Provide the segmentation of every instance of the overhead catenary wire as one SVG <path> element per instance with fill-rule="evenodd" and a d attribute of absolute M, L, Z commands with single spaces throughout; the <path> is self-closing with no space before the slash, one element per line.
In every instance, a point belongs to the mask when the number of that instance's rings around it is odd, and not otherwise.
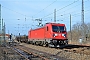
<path fill-rule="evenodd" d="M 67 12 L 65 11 L 70 10 L 80 5 L 79 3 L 78 5 L 76 5 L 66 10 L 62 11 L 63 12 Z M 77 11 L 77 10 L 70 12 L 58 15 L 57 17 L 61 15 L 65 15 L 70 14 Z"/>
<path fill-rule="evenodd" d="M 12 9 L 8 8 L 4 6 L 1 6 L 4 8 L 14 12 L 21 15 L 25 17 L 30 17 L 32 20 L 32 16 L 30 16 L 28 16 L 22 13 L 16 11 Z M 48 5 L 36 14 L 34 15 L 33 16 L 37 15 L 38 14 L 50 6 L 56 2 L 58 0 L 53 1 L 51 4 Z"/>
<path fill-rule="evenodd" d="M 7 8 L 8 9 L 15 12 L 24 16 L 27 16 L 25 15 L 20 13 L 11 9 Z M 72 16 L 75 15 L 77 15 L 81 13 L 82 12 L 78 13 L 72 14 Z M 63 14 L 61 15 L 66 15 L 70 13 L 69 11 L 69 13 Z M 89 0 L 85 1 L 87 2 Z M 76 8 L 74 7 L 73 7 L 71 8 Z M 3 7 L 5 8 L 4 5 Z M 76 6 L 77 6 L 77 5 L 76 4 Z M 89 7 L 89 6 L 88 5 L 88 7 Z M 71 13 L 72 13 L 73 12 L 71 12 Z M 9 20 L 10 20 L 10 19 L 9 18 Z M 12 19 L 11 18 L 11 20 L 12 20 Z"/>
<path fill-rule="evenodd" d="M 81 12 L 77 12 L 79 13 L 72 14 L 72 17 L 76 17 L 81 15 Z M 69 16 L 69 14 L 65 14 L 68 16 L 66 16 L 67 18 L 64 17 L 64 19 L 67 19 Z M 87 13 L 88 15 L 87 11 L 88 13 L 90 10 L 86 10 L 85 12 L 84 10 L 85 14 Z"/>
<path fill-rule="evenodd" d="M 75 12 L 75 14 L 72 14 L 73 17 L 80 16 L 81 15 L 81 12 L 76 13 L 77 11 L 73 11 L 68 13 L 62 14 L 62 15 L 67 15 L 66 17 L 64 16 L 64 20 L 65 18 L 67 19 L 71 13 L 74 13 Z M 86 10 L 85 13 L 90 10 Z M 75 5 L 77 6 L 81 4 Z M 86 2 L 89 0 L 85 1 Z M 71 7 L 74 8 L 74 7 Z M 57 15 L 60 16 L 60 15 Z M 48 17 L 45 17 L 48 18 Z M 68 10 L 68 9 L 67 9 Z M 56 17 L 57 17 L 57 16 Z M 66 17 L 67 17 L 67 18 Z"/>
<path fill-rule="evenodd" d="M 14 12 L 27 17 L 27 15 L 23 14 L 13 10 L 6 7 L 2 6 L 3 7 Z M 44 8 L 44 9 L 37 13 L 37 14 L 44 10 L 50 6 L 58 0 L 56 0 L 50 4 Z M 78 1 L 80 1 L 78 0 L 76 1 L 75 1 L 72 3 L 58 10 L 56 11 L 58 11 L 67 7 L 73 4 Z M 54 13 L 52 13 L 48 15 L 46 16 L 48 16 L 52 14 Z M 29 15 L 28 17 L 30 17 Z"/>
<path fill-rule="evenodd" d="M 68 13 L 62 14 L 62 15 L 68 15 L 69 18 L 69 14 L 74 13 L 75 12 L 75 14 L 72 14 L 73 17 L 80 16 L 81 15 L 81 12 L 76 13 L 77 11 L 68 12 Z M 81 4 L 75 5 L 74 9 L 77 6 Z M 88 12 L 89 10 L 84 11 L 85 13 Z M 88 2 L 88 0 L 87 1 L 85 1 L 85 3 Z M 69 9 L 72 9 L 72 8 L 69 8 Z M 65 12 L 66 10 L 62 12 Z M 58 15 L 57 17 L 61 15 Z M 67 9 L 68 10 L 68 9 Z"/>
<path fill-rule="evenodd" d="M 67 21 L 67 17 L 68 19 L 70 14 L 65 14 L 67 15 L 60 19 L 63 19 L 63 22 L 70 22 L 68 21 Z M 81 16 L 81 12 L 76 13 L 72 14 L 72 17 L 75 18 L 78 16 L 80 17 Z M 86 9 L 85 14 L 87 13 L 88 15 L 87 11 L 88 13 L 90 10 L 87 10 Z M 71 22 L 79 22 L 77 21 L 71 20 L 73 21 Z M 89 18 L 85 18 L 85 20 L 87 19 Z"/>
<path fill-rule="evenodd" d="M 61 8 L 56 11 L 56 12 L 61 10 L 75 3 L 79 1 L 80 0 L 76 0 L 78 1 L 75 1 Z M 47 17 L 53 14 L 55 13 L 51 13 L 47 15 L 42 18 L 49 18 Z M 65 12 L 64 10 L 63 12 Z M 77 5 L 76 4 L 76 6 L 77 6 Z M 70 14 L 70 13 L 69 12 L 69 14 Z M 63 15 L 63 14 L 62 13 L 62 15 Z M 56 17 L 57 17 L 57 16 L 56 15 Z"/>
<path fill-rule="evenodd" d="M 69 12 L 64 14 L 61 14 L 55 17 L 57 17 L 61 15 L 68 15 L 75 12 L 77 12 L 77 10 L 76 11 Z M 80 3 L 62 12 L 68 11 L 67 10 L 77 7 L 78 5 L 80 5 Z M 75 3 L 80 0 L 74 1 L 74 2 L 68 5 L 67 6 L 71 5 L 71 4 Z M 71 15 L 77 15 L 77 14 L 80 14 L 81 12 L 76 13 Z M 45 18 L 48 18 L 49 15 L 53 14 L 53 13 L 50 14 L 46 16 L 45 16 Z M 88 2 L 89 0 L 85 1 L 85 3 Z M 60 10 L 62 10 L 62 8 Z M 59 11 L 58 9 L 57 11 Z M 66 6 L 65 7 L 66 7 Z M 63 8 L 64 8 L 64 7 Z M 85 12 L 86 12 L 86 11 Z"/>
<path fill-rule="evenodd" d="M 15 11 L 6 7 L 6 9 L 9 9 L 9 10 L 21 15 L 25 17 L 26 16 L 27 17 L 28 16 L 22 13 L 19 13 L 20 12 Z M 81 12 L 79 14 L 78 11 L 77 12 L 75 12 L 75 14 L 72 14 L 73 17 L 79 16 Z M 42 11 L 44 11 L 46 8 L 50 7 L 52 4 L 50 6 L 49 5 L 42 10 L 41 10 L 41 12 L 39 12 L 36 15 L 42 12 Z M 65 7 L 63 8 L 62 6 L 62 9 L 60 8 L 61 10 L 58 9 L 57 12 L 58 12 L 58 10 L 61 11 L 63 9 L 64 10 L 64 8 L 67 8 Z M 69 15 L 70 14 L 65 12 L 65 15 Z M 43 18 L 45 18 L 49 17 L 50 15 L 47 16 Z M 28 17 L 30 17 L 32 19 L 32 17 L 29 16 Z M 90 0 L 87 0 L 87 1 L 90 1 Z M 71 8 L 74 8 L 74 7 L 71 7 Z M 88 12 L 89 10 L 85 12 Z M 73 11 L 69 13 L 72 13 Z M 63 17 L 67 19 L 66 17 Z M 10 19 L 8 19 L 9 21 Z M 11 20 L 13 20 L 12 18 Z M 70 6 L 70 5 L 68 4 Z M 56 1 L 56 0 L 55 0 Z M 78 1 L 78 0 L 77 1 Z M 79 0 L 80 1 L 80 0 Z M 4 6 L 3 7 L 4 7 Z M 67 7 L 68 7 L 68 6 Z M 53 14 L 53 13 L 52 13 Z M 69 16 L 68 16 L 69 17 Z M 21 19 L 20 19 L 21 20 Z"/>
<path fill-rule="evenodd" d="M 8 8 L 4 6 L 2 6 L 2 7 L 14 12 L 21 15 L 26 16 L 26 15 L 13 10 Z"/>
<path fill-rule="evenodd" d="M 32 17 L 30 16 L 28 16 L 24 14 L 18 12 L 8 8 L 4 6 L 1 7 L 3 7 L 16 13 L 23 15 L 24 17 L 27 16 L 25 17 L 30 17 L 32 20 Z M 79 1 L 80 0 L 76 0 L 78 1 L 75 1 L 61 8 L 56 11 L 57 12 L 73 4 Z M 37 15 L 38 14 L 50 6 L 58 0 L 56 0 L 54 1 L 43 9 L 36 14 Z M 44 18 L 54 13 L 51 13 L 43 17 Z M 84 2 L 90 1 L 88 0 Z"/>
<path fill-rule="evenodd" d="M 57 12 L 73 4 L 79 1 L 80 0 L 76 0 L 78 1 L 75 1 L 61 8 L 55 11 Z M 48 16 L 54 14 L 52 13 L 49 14 L 41 18 L 44 18 Z"/>
<path fill-rule="evenodd" d="M 32 16 L 35 16 L 40 13 L 53 4 L 58 0 L 53 1 L 51 4 L 48 5 L 40 11 L 34 15 Z"/>
<path fill-rule="evenodd" d="M 80 3 L 62 12 L 66 12 L 67 10 L 70 10 L 80 5 Z M 69 12 L 61 15 L 67 15 L 67 14 L 70 14 L 78 11 L 78 10 L 72 11 L 72 12 Z M 83 3 L 87 2 L 88 0 Z M 88 7 L 86 7 L 87 9 Z M 81 11 L 81 10 L 80 10 Z M 81 12 L 80 12 L 81 13 Z M 76 14 L 76 13 L 75 13 Z M 59 15 L 58 15 L 59 16 Z"/>
<path fill-rule="evenodd" d="M 72 2 L 74 3 L 69 4 L 64 7 L 63 7 L 60 9 L 56 11 L 56 12 L 61 10 L 77 2 L 78 1 L 80 1 L 78 0 L 76 1 Z M 15 12 L 24 16 L 26 16 L 26 15 L 18 12 L 11 9 L 7 8 L 8 9 Z M 45 10 L 45 9 L 57 1 L 58 0 L 56 0 L 53 2 L 42 10 L 41 11 Z M 48 16 L 52 14 L 54 13 L 52 13 L 48 15 L 46 16 Z M 88 0 L 85 2 L 90 1 Z M 2 6 L 5 8 L 7 7 Z"/>

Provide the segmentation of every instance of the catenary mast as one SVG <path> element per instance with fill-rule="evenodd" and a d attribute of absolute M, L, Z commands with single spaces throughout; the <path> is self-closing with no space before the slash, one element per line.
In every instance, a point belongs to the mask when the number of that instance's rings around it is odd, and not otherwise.
<path fill-rule="evenodd" d="M 0 35 L 1 33 L 1 3 L 0 5 Z"/>
<path fill-rule="evenodd" d="M 84 24 L 84 1 L 82 0 L 82 14 L 81 21 L 82 19 L 82 24 Z"/>
<path fill-rule="evenodd" d="M 81 19 L 82 31 L 82 38 L 84 41 L 85 35 L 85 28 L 84 17 L 84 0 L 82 0 L 82 6 L 81 15 Z"/>

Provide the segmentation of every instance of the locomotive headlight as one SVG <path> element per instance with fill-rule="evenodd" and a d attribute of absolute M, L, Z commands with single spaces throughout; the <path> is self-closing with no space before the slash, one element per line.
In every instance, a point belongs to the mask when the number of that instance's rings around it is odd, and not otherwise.
<path fill-rule="evenodd" d="M 53 34 L 53 37 L 58 36 L 58 34 Z"/>
<path fill-rule="evenodd" d="M 62 34 L 62 36 L 66 37 L 66 34 Z"/>
<path fill-rule="evenodd" d="M 58 36 L 58 34 L 55 34 L 55 36 Z"/>

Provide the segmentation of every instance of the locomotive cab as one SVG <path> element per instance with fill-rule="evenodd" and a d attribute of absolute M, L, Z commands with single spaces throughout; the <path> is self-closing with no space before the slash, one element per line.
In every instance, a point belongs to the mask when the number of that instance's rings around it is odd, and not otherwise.
<path fill-rule="evenodd" d="M 59 44 L 59 46 L 68 44 L 67 33 L 66 29 L 65 24 L 59 24 L 53 23 L 50 25 L 51 24 L 47 25 L 48 27 L 47 39 L 49 36 L 50 40 L 49 38 L 50 42 L 49 40 L 49 45 L 54 45 L 54 47 L 57 47 Z M 51 36 L 50 37 L 50 35 L 51 35 Z"/>

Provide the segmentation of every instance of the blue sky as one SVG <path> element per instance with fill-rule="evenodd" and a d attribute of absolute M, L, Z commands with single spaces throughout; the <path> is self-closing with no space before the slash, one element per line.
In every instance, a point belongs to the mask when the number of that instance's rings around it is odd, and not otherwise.
<path fill-rule="evenodd" d="M 6 33 L 12 33 L 16 35 L 18 35 L 19 31 L 22 34 L 27 34 L 30 29 L 33 28 L 37 28 L 38 23 L 39 22 L 34 20 L 37 19 L 42 19 L 42 23 L 45 24 L 47 22 L 53 22 L 54 20 L 54 10 L 55 8 L 57 12 L 56 13 L 56 17 L 57 23 L 62 23 L 66 24 L 67 29 L 69 32 L 70 28 L 70 22 L 69 24 L 70 20 L 70 13 L 72 16 L 72 25 L 76 23 L 80 23 L 81 21 L 81 2 L 83 1 L 79 0 L 0 0 L 1 8 L 1 20 L 3 17 L 3 19 L 6 24 Z M 84 5 L 85 13 L 84 11 L 85 17 L 84 17 L 85 19 L 85 23 L 88 23 L 90 19 L 89 16 L 90 18 L 90 0 L 84 0 Z"/>

